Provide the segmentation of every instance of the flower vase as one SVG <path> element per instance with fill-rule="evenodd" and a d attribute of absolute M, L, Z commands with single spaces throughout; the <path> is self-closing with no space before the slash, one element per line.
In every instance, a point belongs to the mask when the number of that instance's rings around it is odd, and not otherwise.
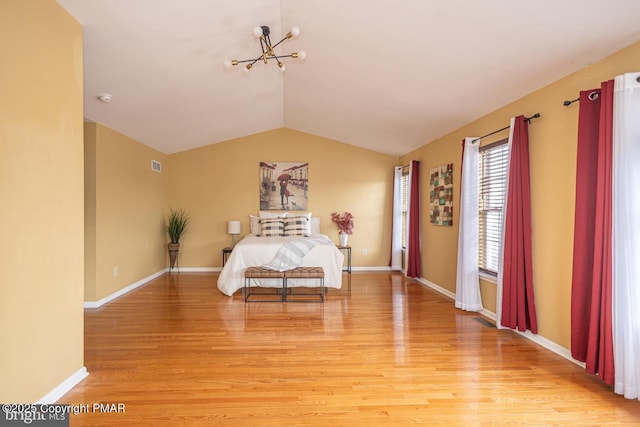
<path fill-rule="evenodd" d="M 340 246 L 347 246 L 348 242 L 348 237 L 349 235 L 345 233 L 339 233 L 340 241 Z"/>

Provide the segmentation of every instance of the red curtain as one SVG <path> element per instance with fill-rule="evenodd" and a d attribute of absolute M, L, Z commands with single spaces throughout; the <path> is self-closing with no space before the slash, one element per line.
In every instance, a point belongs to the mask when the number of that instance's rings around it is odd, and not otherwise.
<path fill-rule="evenodd" d="M 410 174 L 410 197 L 408 233 L 407 264 L 407 270 L 406 275 L 409 277 L 421 277 L 421 269 L 420 264 L 421 260 L 420 247 L 420 230 L 419 226 L 420 218 L 419 179 L 419 161 L 411 161 Z"/>
<path fill-rule="evenodd" d="M 531 215 L 529 157 L 528 123 L 524 116 L 517 116 L 514 121 L 511 148 L 504 236 L 503 273 L 502 308 L 501 326 L 522 331 L 530 329 L 533 333 L 537 333 L 537 322 L 534 296 L 531 245 Z"/>
<path fill-rule="evenodd" d="M 580 97 L 576 186 L 576 197 L 571 314 L 571 350 L 573 358 L 586 362 L 586 372 L 599 375 L 608 384 L 613 385 L 614 379 L 612 324 L 612 177 L 613 98 L 614 80 L 601 83 L 600 98 L 590 100 L 590 96 L 598 90 L 582 91 Z"/>

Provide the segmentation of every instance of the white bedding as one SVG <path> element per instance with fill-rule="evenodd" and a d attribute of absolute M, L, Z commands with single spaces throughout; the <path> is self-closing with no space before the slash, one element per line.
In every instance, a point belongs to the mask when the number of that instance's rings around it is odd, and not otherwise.
<path fill-rule="evenodd" d="M 285 242 L 296 239 L 304 239 L 304 237 L 288 237 L 284 236 L 266 237 L 257 237 L 253 235 L 247 235 L 234 248 L 218 278 L 218 289 L 226 295 L 231 296 L 238 290 L 244 287 L 244 272 L 247 267 L 263 265 L 272 260 L 278 250 Z M 301 266 L 316 266 L 323 267 L 325 276 L 324 286 L 339 289 L 342 283 L 342 270 L 344 255 L 326 235 L 314 234 L 309 237 L 322 241 L 316 246 L 303 258 Z M 283 285 L 275 280 L 251 280 L 251 286 L 273 287 Z M 319 286 L 317 281 L 296 281 L 289 282 L 289 286 Z"/>

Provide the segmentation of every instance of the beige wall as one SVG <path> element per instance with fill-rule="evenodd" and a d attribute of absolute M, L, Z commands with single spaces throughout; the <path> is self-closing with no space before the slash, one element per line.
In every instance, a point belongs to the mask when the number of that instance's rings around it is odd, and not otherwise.
<path fill-rule="evenodd" d="M 184 267 L 219 267 L 221 263 L 221 249 L 231 243 L 231 236 L 226 234 L 227 220 L 241 220 L 243 235 L 249 232 L 248 215 L 259 212 L 259 162 L 267 161 L 309 162 L 309 212 L 321 218 L 321 231 L 337 242 L 339 233 L 329 218 L 332 211 L 350 211 L 355 217 L 355 229 L 349 240 L 353 253 L 354 266 L 389 266 L 391 210 L 393 183 L 393 168 L 397 163 L 397 158 L 288 129 L 283 128 L 175 154 L 169 156 L 170 179 L 169 184 L 170 207 L 183 208 L 191 214 L 192 222 L 182 241 L 180 265 Z M 367 255 L 363 255 L 362 249 L 367 249 Z"/>
<path fill-rule="evenodd" d="M 167 190 L 168 174 L 166 169 L 159 173 L 151 170 L 151 160 L 158 160 L 166 167 L 166 155 L 99 124 L 85 123 L 85 136 L 86 223 L 85 246 L 85 301 L 97 301 L 164 269 L 166 265 L 166 241 L 163 221 L 167 207 Z"/>
<path fill-rule="evenodd" d="M 0 333 L 2 340 L 0 355 L 0 402 L 35 402 L 83 367 L 83 187 L 82 84 L 82 28 L 53 0 L 4 1 L 0 3 L 0 91 L 2 98 L 0 105 L 0 233 Z"/>
<path fill-rule="evenodd" d="M 84 236 L 84 301 L 97 301 L 96 292 L 96 266 L 97 260 L 96 249 L 96 217 L 97 213 L 96 208 L 96 164 L 97 158 L 96 133 L 97 125 L 94 123 L 84 123 L 84 205 L 85 209 Z"/>
<path fill-rule="evenodd" d="M 459 179 L 453 183 L 457 195 L 453 207 L 459 207 L 459 184 L 461 141 L 465 136 L 479 136 L 508 125 L 511 117 L 523 114 L 527 117 L 538 112 L 543 116 L 533 121 L 530 127 L 530 158 L 531 174 L 534 284 L 540 335 L 567 348 L 570 348 L 570 312 L 575 186 L 578 103 L 564 108 L 563 101 L 577 98 L 580 90 L 599 87 L 601 82 L 622 73 L 640 70 L 640 43 L 636 43 L 595 64 L 562 79 L 424 146 L 402 158 L 403 164 L 412 159 L 421 160 L 421 179 L 423 200 L 422 223 L 423 251 L 422 255 L 423 277 L 455 293 L 455 265 L 457 246 L 457 225 L 448 229 L 429 225 L 428 213 L 428 181 L 427 174 L 430 168 L 442 164 L 453 162 L 455 175 Z M 495 312 L 495 285 L 484 281 L 481 285 L 485 308 Z M 483 144 L 509 137 L 506 131 L 483 141 Z M 458 223 L 458 211 L 454 210 L 454 225 Z"/>

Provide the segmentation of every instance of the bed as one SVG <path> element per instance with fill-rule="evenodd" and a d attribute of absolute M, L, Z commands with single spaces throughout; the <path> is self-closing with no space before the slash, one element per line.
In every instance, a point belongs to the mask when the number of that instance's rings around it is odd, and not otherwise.
<path fill-rule="evenodd" d="M 342 285 L 342 270 L 344 259 L 344 255 L 326 235 L 320 234 L 311 234 L 307 236 L 258 236 L 254 234 L 249 234 L 236 244 L 218 278 L 217 286 L 220 291 L 229 297 L 244 286 L 244 272 L 247 267 L 264 265 L 272 261 L 277 252 L 286 242 L 296 239 L 312 239 L 317 243 L 302 259 L 301 266 L 312 266 L 323 267 L 325 276 L 324 281 L 324 287 L 340 289 Z M 282 283 L 272 280 L 251 280 L 251 286 L 270 287 L 281 287 Z M 297 280 L 290 286 L 318 286 L 318 280 Z"/>

